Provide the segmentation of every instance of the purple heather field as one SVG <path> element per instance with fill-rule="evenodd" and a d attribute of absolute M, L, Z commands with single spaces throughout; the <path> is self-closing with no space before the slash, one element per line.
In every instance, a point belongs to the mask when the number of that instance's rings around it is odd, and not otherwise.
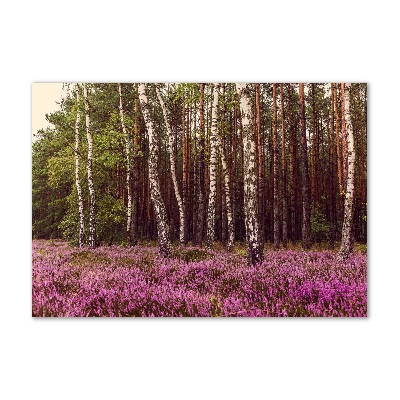
<path fill-rule="evenodd" d="M 252 267 L 246 263 L 245 251 L 242 247 L 231 253 L 220 250 L 210 252 L 194 247 L 176 248 L 174 258 L 168 260 L 160 257 L 157 246 L 141 245 L 130 248 L 116 246 L 102 247 L 91 250 L 72 247 L 65 242 L 33 240 L 32 298 L 32 316 L 77 317 L 89 316 L 106 317 L 132 316 L 141 317 L 261 317 L 300 316 L 329 317 L 334 316 L 367 317 L 367 255 L 356 251 L 346 262 L 336 262 L 336 252 L 327 250 L 303 252 L 299 250 L 266 251 L 264 263 Z"/>

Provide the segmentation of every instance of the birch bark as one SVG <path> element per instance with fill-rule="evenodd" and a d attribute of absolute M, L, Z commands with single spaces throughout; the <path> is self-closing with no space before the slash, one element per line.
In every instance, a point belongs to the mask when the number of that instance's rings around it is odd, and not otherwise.
<path fill-rule="evenodd" d="M 252 124 L 251 100 L 248 91 L 247 84 L 236 84 L 236 90 L 239 96 L 242 121 L 242 137 L 244 153 L 243 165 L 244 171 L 244 202 L 245 218 L 246 234 L 248 245 L 248 254 L 249 262 L 253 264 L 262 262 L 263 258 L 257 214 L 257 183 L 256 160 L 256 146 L 254 136 L 254 132 Z"/>
<path fill-rule="evenodd" d="M 207 249 L 212 250 L 214 245 L 215 233 L 215 213 L 216 191 L 216 173 L 217 151 L 218 124 L 217 115 L 217 110 L 219 95 L 219 85 L 214 85 L 213 98 L 212 119 L 212 123 L 210 137 L 210 150 L 209 173 L 209 193 L 207 217 L 207 224 L 206 247 Z"/>
<path fill-rule="evenodd" d="M 225 147 L 222 142 L 221 136 L 218 136 L 218 146 L 220 150 L 221 156 L 222 169 L 224 184 L 224 190 L 226 210 L 227 220 L 227 228 L 228 234 L 227 247 L 226 245 L 228 251 L 232 251 L 234 246 L 234 227 L 232 211 L 232 206 L 230 184 L 230 180 L 229 171 L 225 151 Z M 222 137 L 225 133 L 224 134 L 225 121 L 225 86 L 223 86 L 224 112 L 222 128 Z"/>
<path fill-rule="evenodd" d="M 78 197 L 78 206 L 80 223 L 79 236 L 79 247 L 84 247 L 84 220 L 83 203 L 82 192 L 79 173 L 80 174 L 79 146 L 80 140 L 79 128 L 80 120 L 80 116 L 79 99 L 80 101 L 79 92 L 79 86 L 77 83 L 75 88 L 76 92 L 76 100 L 77 110 L 75 128 L 75 145 L 74 149 L 75 161 L 75 179 Z"/>
<path fill-rule="evenodd" d="M 174 140 L 173 135 L 168 119 L 165 104 L 161 95 L 159 88 L 156 88 L 156 93 L 162 108 L 164 119 L 165 124 L 167 129 L 168 141 L 168 150 L 170 162 L 170 166 L 175 195 L 178 204 L 180 220 L 179 231 L 179 240 L 181 245 L 183 245 L 185 241 L 185 215 L 183 205 L 182 198 L 180 194 L 176 174 L 176 170 L 174 156 Z"/>
<path fill-rule="evenodd" d="M 122 99 L 122 88 L 120 83 L 118 83 L 119 99 L 119 109 L 121 125 L 124 136 L 125 143 L 126 171 L 126 177 L 127 199 L 128 202 L 127 207 L 127 223 L 126 227 L 127 241 L 128 245 L 132 245 L 132 199 L 131 180 L 132 166 L 131 159 L 131 155 L 132 143 L 131 138 L 127 131 L 124 119 L 124 113 Z"/>
<path fill-rule="evenodd" d="M 344 217 L 342 233 L 341 247 L 339 253 L 339 258 L 346 259 L 352 251 L 352 240 L 351 236 L 352 232 L 353 212 L 354 182 L 354 171 L 355 155 L 354 142 L 353 129 L 350 112 L 350 90 L 351 84 L 347 83 L 341 85 L 344 90 L 344 119 L 347 141 L 347 169 L 346 190 L 344 206 Z"/>
<path fill-rule="evenodd" d="M 170 257 L 172 254 L 172 247 L 169 235 L 169 227 L 167 221 L 166 209 L 162 198 L 161 193 L 158 172 L 158 147 L 157 138 L 152 118 L 150 114 L 150 110 L 146 91 L 145 84 L 139 84 L 138 89 L 139 99 L 147 131 L 149 143 L 149 160 L 148 158 L 150 191 L 157 223 L 158 237 L 159 245 L 161 254 L 166 257 Z"/>
<path fill-rule="evenodd" d="M 96 203 L 95 193 L 93 181 L 92 165 L 93 147 L 93 141 L 90 126 L 90 112 L 89 108 L 88 95 L 87 84 L 83 84 L 83 92 L 85 104 L 85 114 L 86 130 L 88 145 L 87 167 L 88 183 L 90 198 L 89 221 L 89 248 L 95 248 L 96 244 Z"/>

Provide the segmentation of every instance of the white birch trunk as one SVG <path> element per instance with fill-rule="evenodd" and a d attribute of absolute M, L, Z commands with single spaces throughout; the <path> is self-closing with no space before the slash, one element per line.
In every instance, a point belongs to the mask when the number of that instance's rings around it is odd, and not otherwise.
<path fill-rule="evenodd" d="M 151 196 L 156 217 L 158 234 L 159 245 L 161 254 L 167 257 L 172 256 L 172 247 L 169 235 L 169 227 L 167 221 L 167 216 L 165 206 L 161 194 L 158 173 L 158 147 L 157 138 L 152 118 L 151 118 L 148 101 L 146 94 L 145 84 L 139 84 L 138 89 L 139 98 L 147 130 L 149 145 L 149 176 Z"/>
<path fill-rule="evenodd" d="M 83 91 L 85 103 L 86 130 L 88 145 L 87 168 L 88 181 L 88 185 L 90 197 L 89 222 L 89 248 L 95 248 L 96 233 L 95 218 L 95 212 L 96 202 L 93 181 L 92 168 L 92 164 L 93 142 L 90 127 L 90 123 L 89 108 L 87 86 L 85 83 L 83 86 Z"/>
<path fill-rule="evenodd" d="M 131 178 L 131 171 L 132 167 L 131 162 L 131 153 L 132 145 L 130 135 L 128 134 L 124 120 L 124 114 L 122 100 L 122 88 L 120 83 L 118 83 L 119 99 L 119 110 L 122 129 L 124 136 L 125 142 L 126 164 L 126 176 L 127 198 L 128 203 L 127 206 L 127 222 L 126 226 L 127 242 L 129 246 L 132 242 L 132 201 Z"/>
<path fill-rule="evenodd" d="M 183 205 L 182 198 L 180 194 L 178 185 L 177 181 L 175 164 L 174 159 L 174 151 L 173 153 L 174 141 L 173 134 L 167 117 L 167 113 L 165 105 L 159 90 L 160 89 L 156 88 L 156 93 L 162 108 L 164 119 L 165 124 L 167 129 L 168 139 L 168 151 L 169 155 L 171 172 L 174 190 L 178 205 L 180 220 L 180 225 L 179 240 L 181 245 L 184 244 L 185 215 Z"/>
<path fill-rule="evenodd" d="M 82 192 L 79 173 L 80 174 L 79 146 L 80 140 L 79 129 L 80 119 L 79 96 L 79 87 L 77 83 L 75 87 L 76 95 L 76 100 L 77 110 L 75 128 L 75 145 L 74 149 L 75 161 L 75 181 L 77 190 L 78 200 L 78 206 L 80 223 L 79 234 L 79 247 L 84 247 L 84 220 L 83 203 Z"/>
<path fill-rule="evenodd" d="M 218 148 L 220 149 L 221 157 L 222 168 L 225 198 L 226 209 L 227 217 L 227 229 L 228 233 L 227 248 L 228 251 L 232 251 L 234 246 L 234 225 L 233 221 L 232 208 L 230 188 L 230 178 L 227 164 L 225 154 L 225 149 L 224 145 L 222 141 L 222 136 L 226 133 L 222 130 L 221 135 L 218 135 Z M 223 84 L 223 89 L 224 102 L 225 100 L 225 87 Z M 222 129 L 224 130 L 225 122 L 223 119 L 222 125 Z"/>
<path fill-rule="evenodd" d="M 207 216 L 207 218 L 206 249 L 212 250 L 214 246 L 215 232 L 215 212 L 216 190 L 216 172 L 217 150 L 218 127 L 217 110 L 219 95 L 218 91 L 219 89 L 218 85 L 214 85 L 212 116 L 212 124 L 210 138 L 210 150 L 209 173 L 209 194 Z"/>
<path fill-rule="evenodd" d="M 342 234 L 341 247 L 339 253 L 339 258 L 343 260 L 347 258 L 352 251 L 352 239 L 351 237 L 352 233 L 353 211 L 354 183 L 354 175 L 355 153 L 354 145 L 353 128 L 351 120 L 350 107 L 350 90 L 351 84 L 347 83 L 345 84 L 344 99 L 344 109 L 345 125 L 347 134 L 348 156 L 347 163 L 348 169 L 345 198 L 344 207 L 344 218 L 342 230 Z"/>
<path fill-rule="evenodd" d="M 252 124 L 251 100 L 247 90 L 247 84 L 236 84 L 236 88 L 240 101 L 240 107 L 242 118 L 242 135 L 244 154 L 244 198 L 245 218 L 246 234 L 248 245 L 248 252 L 249 262 L 253 264 L 260 263 L 263 259 L 263 253 L 261 245 L 257 214 L 257 185 L 256 162 L 256 149 L 254 136 L 254 132 Z"/>
<path fill-rule="evenodd" d="M 230 189 L 230 179 L 227 165 L 225 155 L 224 149 L 221 142 L 219 146 L 221 150 L 221 157 L 223 173 L 224 180 L 224 184 L 226 203 L 227 216 L 228 224 L 228 235 L 227 250 L 232 251 L 234 247 L 234 227 L 233 220 L 232 207 Z"/>

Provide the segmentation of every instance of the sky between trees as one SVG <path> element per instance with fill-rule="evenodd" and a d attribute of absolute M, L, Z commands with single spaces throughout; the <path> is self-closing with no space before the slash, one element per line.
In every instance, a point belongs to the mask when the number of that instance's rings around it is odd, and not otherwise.
<path fill-rule="evenodd" d="M 66 96 L 67 88 L 63 89 L 63 83 L 32 83 L 32 142 L 34 142 L 38 139 L 35 136 L 38 130 L 50 127 L 54 126 L 46 120 L 46 114 L 54 112 L 61 109 L 58 103 Z"/>

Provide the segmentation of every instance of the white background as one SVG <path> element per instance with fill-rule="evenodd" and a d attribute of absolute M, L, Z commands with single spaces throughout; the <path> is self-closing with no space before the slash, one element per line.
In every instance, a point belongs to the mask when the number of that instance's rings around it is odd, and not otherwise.
<path fill-rule="evenodd" d="M 1 311 L 0 393 L 3 399 L 220 399 L 400 399 L 399 380 L 399 204 L 399 78 L 398 12 L 393 1 L 335 1 L 323 6 L 321 1 L 208 1 L 141 1 L 58 2 L 37 0 L 30 2 L 7 2 L 0 15 L 2 83 L 0 87 L 1 133 L 1 238 Z M 369 129 L 368 134 L 368 207 L 369 317 L 365 319 L 170 319 L 166 320 L 136 319 L 32 319 L 31 311 L 31 83 L 42 81 L 203 81 L 320 82 L 343 81 L 368 82 Z"/>

